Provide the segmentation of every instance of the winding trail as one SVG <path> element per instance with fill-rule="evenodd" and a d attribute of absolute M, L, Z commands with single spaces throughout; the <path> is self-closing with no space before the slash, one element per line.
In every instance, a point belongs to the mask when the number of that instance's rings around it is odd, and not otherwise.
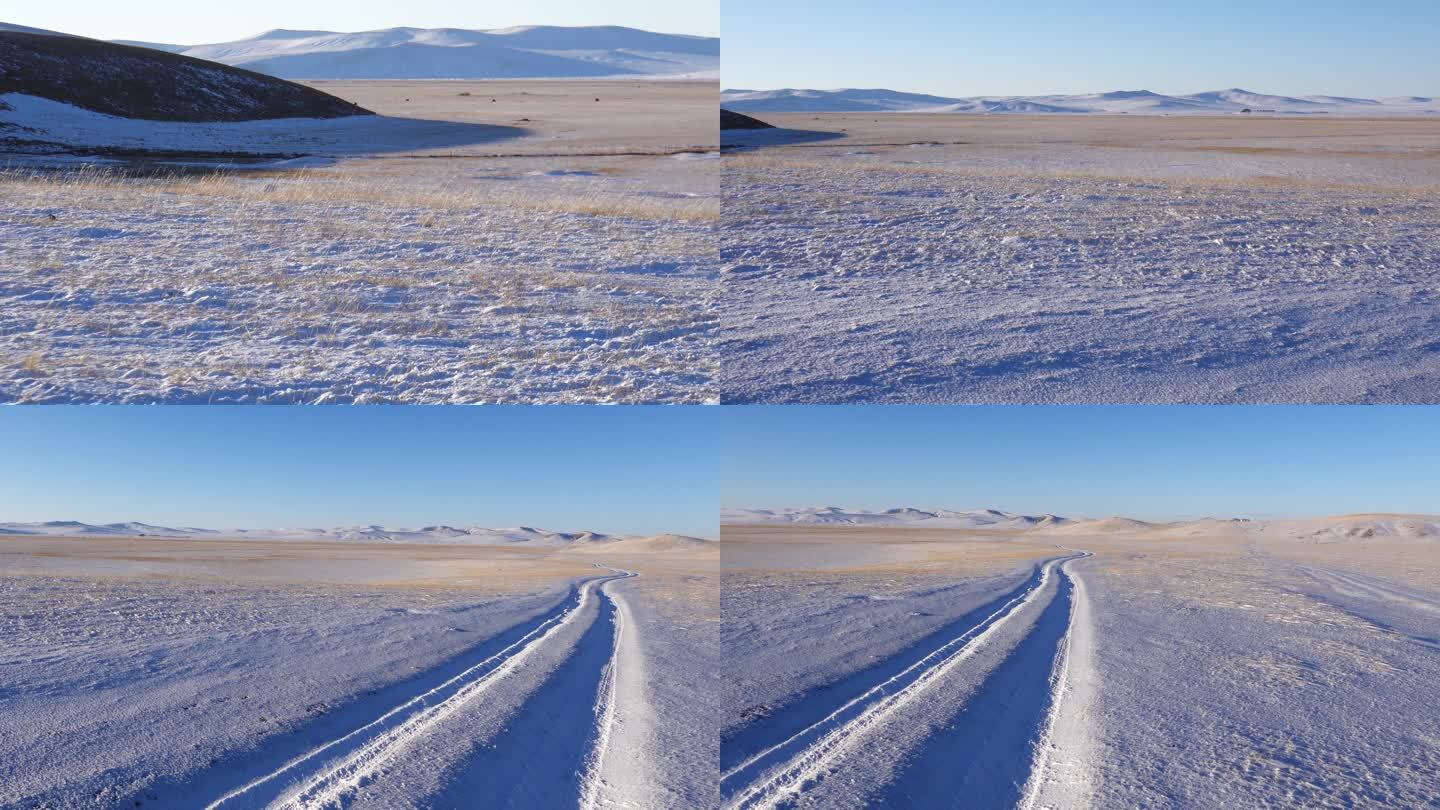
<path fill-rule="evenodd" d="M 565 602 L 563 609 L 545 618 L 514 642 L 444 682 L 400 703 L 354 731 L 308 750 L 274 770 L 245 783 L 206 806 L 206 810 L 265 807 L 299 810 L 343 806 L 356 789 L 381 777 L 389 765 L 404 757 L 409 748 L 447 719 L 473 706 L 505 679 L 524 675 L 526 663 L 561 633 L 593 620 L 598 599 L 616 600 L 605 588 L 612 582 L 638 575 L 634 572 L 611 568 L 612 574 L 584 581 Z M 601 769 L 615 719 L 615 679 L 619 647 L 615 644 L 604 670 L 595 709 L 594 728 L 584 771 L 578 776 L 583 807 L 598 807 L 603 784 Z M 615 639 L 618 643 L 621 627 L 616 610 Z"/>
<path fill-rule="evenodd" d="M 1022 750 L 1030 749 L 1033 755 L 1023 801 L 1025 807 L 1043 807 L 1042 794 L 1054 793 L 1047 771 L 1065 770 L 1068 784 L 1073 768 L 1052 766 L 1081 755 L 1084 730 L 1068 720 L 1076 668 L 1088 665 L 1088 606 L 1084 606 L 1084 593 L 1066 566 L 1091 554 L 1066 548 L 1071 554 L 1046 561 L 1023 589 L 963 631 L 943 641 L 927 655 L 882 682 L 857 695 L 825 717 L 723 772 L 720 785 L 725 809 L 788 807 L 827 776 L 842 774 L 845 781 L 864 781 L 866 773 L 849 773 L 850 761 L 887 740 L 886 730 L 893 722 L 908 723 L 902 712 L 931 693 L 943 691 L 965 663 L 994 644 L 998 635 L 1032 622 L 1020 646 L 1033 634 L 1037 639 L 1024 654 L 1048 672 L 1048 685 L 1020 684 L 1035 694 L 1028 702 L 1047 704 L 1036 736 L 1016 740 Z M 1062 626 L 1056 624 L 1049 654 L 1037 628 L 1052 608 L 1069 612 Z M 978 692 L 969 698 L 980 715 L 1004 709 L 1013 696 L 988 696 Z M 936 759 L 952 761 L 956 740 L 935 740 L 942 754 Z M 974 739 L 964 739 L 958 745 L 984 745 Z M 988 676 L 982 691 L 998 679 Z M 1034 669 L 1028 661 L 1021 668 Z M 963 737 L 953 729 L 950 736 Z"/>

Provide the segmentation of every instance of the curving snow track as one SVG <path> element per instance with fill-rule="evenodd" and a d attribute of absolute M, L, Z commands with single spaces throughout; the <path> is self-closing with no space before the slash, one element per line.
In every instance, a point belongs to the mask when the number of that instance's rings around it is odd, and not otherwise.
<path fill-rule="evenodd" d="M 1042 731 L 1036 742 L 1035 759 L 1020 802 L 1021 810 L 1036 810 L 1088 806 L 1093 792 L 1093 779 L 1089 768 L 1090 740 L 1090 713 L 1096 681 L 1093 664 L 1093 649 L 1089 604 L 1083 580 L 1062 566 L 1062 573 L 1069 578 L 1071 586 L 1071 610 L 1066 633 L 1057 655 L 1051 681 L 1051 694 Z M 1090 552 L 1078 552 L 1083 556 L 1091 556 Z"/>
<path fill-rule="evenodd" d="M 798 800 L 826 774 L 845 771 L 847 759 L 883 740 L 887 721 L 931 690 L 942 689 L 950 675 L 994 640 L 995 636 L 1021 616 L 1031 614 L 1057 596 L 1056 577 L 1063 577 L 1072 585 L 1079 584 L 1065 568 L 1072 561 L 1089 556 L 1090 552 L 1076 551 L 1070 555 L 1044 562 L 1038 579 L 991 613 L 910 666 L 845 703 L 823 719 L 747 759 L 722 774 L 722 793 L 726 809 L 782 807 Z M 1084 591 L 1072 591 L 1071 616 L 1052 670 L 1049 707 L 1040 737 L 1035 743 L 1035 758 L 1025 796 L 1026 807 L 1039 806 L 1040 797 L 1051 783 L 1044 774 L 1063 740 L 1066 758 L 1081 749 L 1076 743 L 1084 732 L 1069 721 L 1069 696 L 1078 657 L 1072 644 Z M 1084 636 L 1082 656 L 1088 662 L 1088 610 L 1081 618 L 1087 625 L 1079 631 Z"/>
<path fill-rule="evenodd" d="M 252 807 L 290 808 L 298 810 L 341 806 L 360 787 L 379 777 L 390 763 L 404 756 L 407 749 L 439 724 L 481 699 L 499 683 L 522 672 L 527 662 L 552 639 L 593 613 L 592 606 L 609 583 L 638 575 L 633 572 L 609 568 L 614 574 L 584 581 L 562 610 L 537 625 L 515 642 L 436 687 L 406 700 L 362 727 L 301 754 L 280 767 L 233 790 L 206 806 L 206 810 Z M 617 644 L 605 669 L 596 708 L 596 724 L 584 774 L 579 774 L 584 807 L 599 807 L 605 754 L 615 717 L 615 676 L 620 652 Z M 616 642 L 621 631 L 617 610 Z M 606 591 L 603 596 L 614 601 L 615 597 Z"/>

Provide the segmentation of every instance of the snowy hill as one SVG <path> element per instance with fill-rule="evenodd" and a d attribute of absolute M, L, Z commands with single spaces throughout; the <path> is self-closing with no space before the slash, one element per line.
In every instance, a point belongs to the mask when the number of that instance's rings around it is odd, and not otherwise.
<path fill-rule="evenodd" d="M 1273 521 L 1264 528 L 1265 535 L 1272 538 L 1291 538 L 1304 541 L 1325 543 L 1346 542 L 1361 542 L 1378 539 L 1440 542 L 1440 517 L 1428 515 L 1361 514 L 1311 519 Z"/>
<path fill-rule="evenodd" d="M 750 524 L 835 525 L 946 528 L 982 528 L 1017 529 L 1068 523 L 1067 519 L 1052 515 L 1028 516 L 992 510 L 974 510 L 962 511 L 942 509 L 925 510 L 907 507 L 878 511 L 871 511 L 828 506 L 779 509 L 722 509 L 721 522 L 725 524 Z"/>
<path fill-rule="evenodd" d="M 368 114 L 364 109 L 320 91 L 273 77 L 176 54 L 47 32 L 28 31 L 6 25 L 0 32 L 0 97 L 42 99 L 101 114 L 130 119 L 185 122 L 231 122 L 296 118 L 328 119 Z M 0 113 L 13 110 L 14 101 L 0 98 Z M 0 115 L 0 128 L 5 128 L 6 116 Z"/>
<path fill-rule="evenodd" d="M 664 34 L 616 26 L 565 27 L 529 26 L 487 30 L 398 28 L 352 33 L 276 29 L 245 40 L 192 46 L 147 43 L 151 47 L 286 78 L 317 79 L 467 79 L 502 78 L 669 77 L 683 76 L 712 78 L 718 75 L 720 46 L 718 38 Z"/>
<path fill-rule="evenodd" d="M 102 524 L 89 524 L 76 521 L 52 521 L 40 523 L 0 523 L 0 536 L 204 538 L 302 542 L 339 542 L 484 545 L 517 545 L 531 547 L 558 547 L 618 546 L 623 542 L 635 547 L 687 547 L 710 542 L 699 539 L 670 535 L 640 537 L 604 534 L 592 531 L 560 532 L 523 526 L 510 528 L 457 527 L 437 525 L 415 529 L 389 528 L 375 525 L 333 528 L 244 529 L 222 530 L 195 528 L 173 528 L 137 522 Z"/>
<path fill-rule="evenodd" d="M 907 112 L 933 110 L 960 103 L 965 100 L 879 89 L 808 90 L 787 88 L 767 91 L 739 90 L 722 90 L 721 103 L 725 108 L 740 112 Z"/>
<path fill-rule="evenodd" d="M 213 536 L 219 533 L 210 530 L 191 528 L 175 528 L 156 526 L 138 522 L 130 522 L 94 525 L 73 521 L 50 521 L 42 523 L 0 523 L 0 534 L 12 535 L 51 536 L 151 536 L 174 537 Z"/>
<path fill-rule="evenodd" d="M 1236 88 L 1173 97 L 1146 90 L 1127 90 L 1077 95 L 945 97 L 880 89 L 813 90 L 788 88 L 776 90 L 722 90 L 721 102 L 725 108 L 741 112 L 861 112 L 1075 114 L 1200 114 L 1385 115 L 1440 115 L 1440 99 L 1425 97 L 1393 97 L 1380 100 L 1334 96 L 1294 97 L 1264 94 Z"/>

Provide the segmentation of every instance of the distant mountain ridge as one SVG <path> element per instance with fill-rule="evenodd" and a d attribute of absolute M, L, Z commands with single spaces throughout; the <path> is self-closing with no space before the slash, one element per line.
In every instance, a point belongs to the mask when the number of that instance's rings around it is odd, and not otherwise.
<path fill-rule="evenodd" d="M 946 97 L 881 89 L 853 89 L 823 90 L 789 88 L 774 90 L 725 89 L 720 95 L 723 108 L 746 113 L 781 112 L 877 112 L 1019 114 L 1235 114 L 1342 115 L 1440 115 L 1440 99 L 1428 97 L 1399 97 L 1371 99 L 1330 96 L 1292 97 L 1266 94 L 1235 88 L 1175 96 L 1165 95 L 1146 90 L 1130 90 L 1071 95 Z"/>
<path fill-rule="evenodd" d="M 1029 516 L 988 509 L 971 510 L 925 509 L 906 507 L 875 511 L 826 506 L 777 509 L 756 509 L 728 508 L 721 511 L 721 522 L 731 524 L 849 525 L 854 526 L 919 526 L 937 528 L 982 528 L 1013 529 L 1068 524 L 1070 519 L 1053 515 Z"/>
<path fill-rule="evenodd" d="M 487 78 L 718 77 L 721 44 L 718 38 L 653 32 L 618 26 L 523 26 L 497 29 L 418 28 L 402 27 L 353 33 L 313 30 L 301 31 L 278 29 L 233 42 L 192 45 L 140 42 L 135 44 L 291 79 L 483 79 Z"/>
<path fill-rule="evenodd" d="M 924 509 L 905 507 L 874 511 L 827 506 L 774 509 L 726 508 L 721 511 L 721 525 L 773 525 L 850 527 L 990 529 L 1023 533 L 1034 529 L 1039 537 L 1078 538 L 1115 535 L 1142 534 L 1179 539 L 1195 537 L 1236 536 L 1307 543 L 1366 542 L 1394 541 L 1407 542 L 1440 542 L 1440 516 L 1401 514 L 1354 514 L 1323 517 L 1256 520 L 1245 518 L 1206 518 L 1151 522 L 1117 515 L 1096 519 L 1048 515 L 1029 516 L 987 509 L 972 510 Z"/>
<path fill-rule="evenodd" d="M 631 543 L 650 541 L 673 545 L 705 544 L 711 541 L 677 535 L 642 536 L 605 534 L 593 531 L 559 532 L 524 526 L 498 529 L 436 525 L 415 529 L 389 528 L 375 525 L 337 528 L 247 529 L 222 530 L 188 527 L 167 527 L 138 522 L 91 524 L 74 521 L 52 521 L 37 523 L 0 523 L 0 536 L 105 537 L 130 537 L 240 539 L 287 541 L 497 545 L 514 545 L 556 547 Z"/>

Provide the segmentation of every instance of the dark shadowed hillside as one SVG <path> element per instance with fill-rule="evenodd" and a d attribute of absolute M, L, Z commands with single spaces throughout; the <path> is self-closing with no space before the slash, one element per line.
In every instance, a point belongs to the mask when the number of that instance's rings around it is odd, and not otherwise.
<path fill-rule="evenodd" d="M 44 35 L 0 30 L 0 94 L 21 93 L 61 102 L 102 113 L 129 118 L 165 121 L 238 121 L 297 117 L 328 118 L 371 114 L 356 105 L 314 89 L 258 73 L 167 52 L 76 37 Z"/>
<path fill-rule="evenodd" d="M 740 129 L 773 129 L 772 125 L 751 117 L 721 108 L 720 113 L 720 126 L 721 130 Z"/>

